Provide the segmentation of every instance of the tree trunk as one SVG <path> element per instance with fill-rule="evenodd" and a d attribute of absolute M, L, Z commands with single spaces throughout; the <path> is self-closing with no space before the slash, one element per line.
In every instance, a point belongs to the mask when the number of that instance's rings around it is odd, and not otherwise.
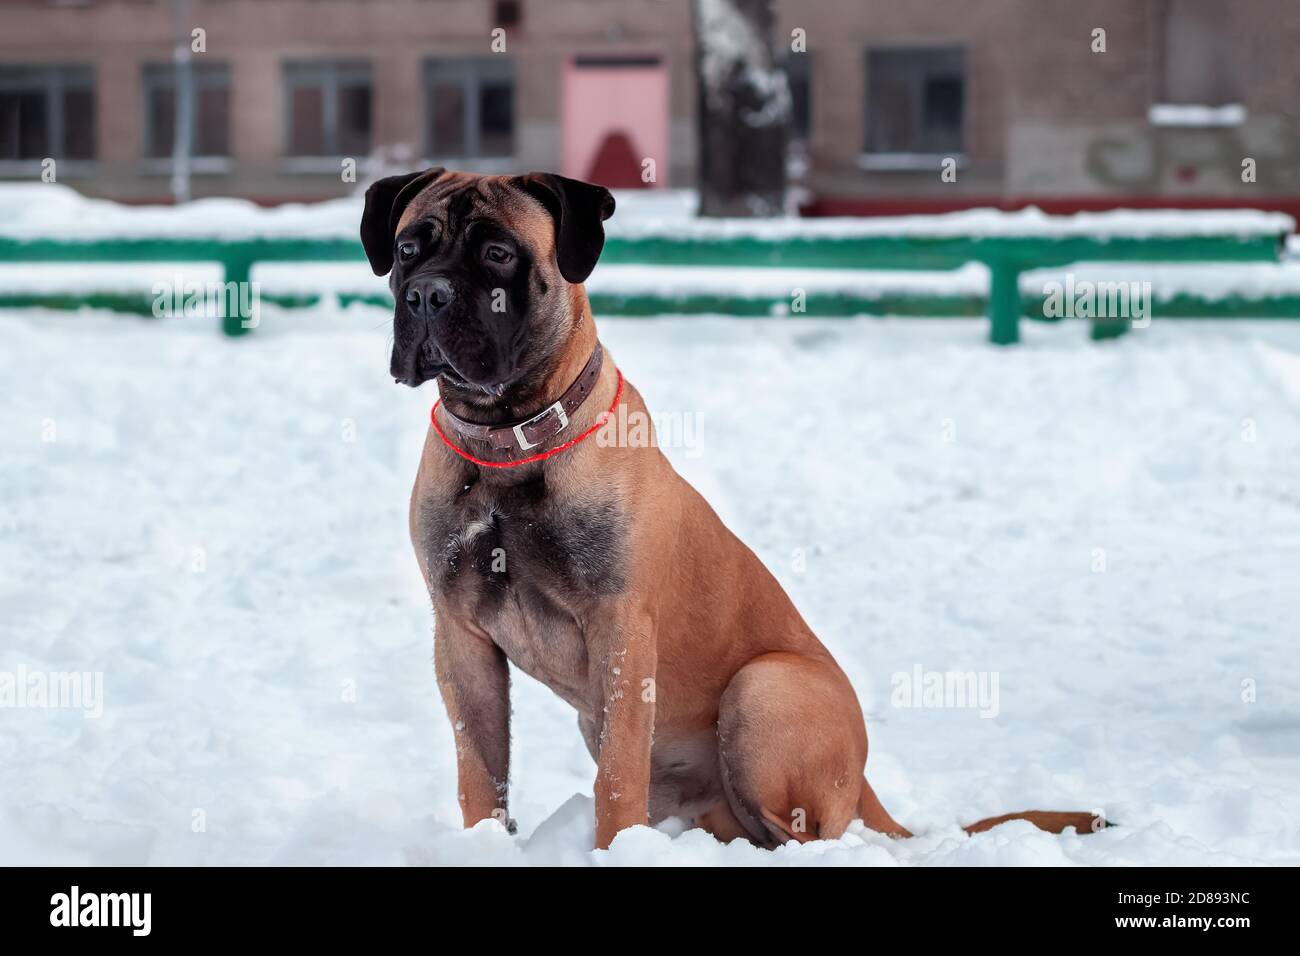
<path fill-rule="evenodd" d="M 698 95 L 698 166 L 701 216 L 771 217 L 783 214 L 786 182 L 786 148 L 791 99 L 785 73 L 775 65 L 772 41 L 775 20 L 774 0 L 692 0 L 696 45 L 696 64 Z"/>

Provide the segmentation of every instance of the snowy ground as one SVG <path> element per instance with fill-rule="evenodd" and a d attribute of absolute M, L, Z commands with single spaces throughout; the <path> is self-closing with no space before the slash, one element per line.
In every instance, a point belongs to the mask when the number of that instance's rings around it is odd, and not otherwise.
<path fill-rule="evenodd" d="M 396 387 L 386 375 L 387 316 L 376 310 L 265 315 L 249 340 L 221 340 L 207 323 L 48 313 L 0 316 L 0 674 L 101 671 L 102 717 L 69 708 L 0 708 L 0 862 L 158 864 L 304 863 L 1165 864 L 1300 862 L 1300 481 L 1300 324 L 1161 323 L 1106 345 L 1087 344 L 1082 325 L 1025 326 L 1026 344 L 1002 351 L 985 344 L 986 322 L 631 320 L 603 323 L 604 340 L 655 411 L 698 415 L 699 441 L 667 452 L 773 570 L 856 683 L 871 731 L 870 778 L 892 814 L 922 836 L 895 842 L 857 829 L 840 841 L 766 852 L 672 827 L 626 831 L 608 852 L 591 853 L 591 764 L 568 708 L 526 677 L 515 682 L 514 838 L 493 824 L 459 831 L 451 736 L 432 680 L 430 615 L 406 537 L 406 501 L 433 396 Z M 892 678 L 917 668 L 997 675 L 997 710 L 893 707 Z M 956 824 L 1003 810 L 1033 808 L 1100 809 L 1120 825 L 1093 836 L 1049 836 L 1017 823 L 968 839 Z M 820 383 L 792 396 L 791 381 Z"/>

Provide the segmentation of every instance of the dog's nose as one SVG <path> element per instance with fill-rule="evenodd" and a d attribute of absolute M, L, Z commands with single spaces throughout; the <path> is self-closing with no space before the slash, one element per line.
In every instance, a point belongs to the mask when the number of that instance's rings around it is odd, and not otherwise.
<path fill-rule="evenodd" d="M 454 293 L 450 284 L 445 278 L 439 277 L 414 278 L 408 285 L 404 300 L 413 315 L 428 318 L 449 304 L 454 299 Z"/>

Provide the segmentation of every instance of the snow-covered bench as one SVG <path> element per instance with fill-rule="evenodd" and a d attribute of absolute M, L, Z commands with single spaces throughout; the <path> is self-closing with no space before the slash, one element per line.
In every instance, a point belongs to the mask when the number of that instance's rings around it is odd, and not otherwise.
<path fill-rule="evenodd" d="M 1274 263 L 1295 221 L 1286 215 L 1249 210 L 1125 211 L 1049 216 L 1034 208 L 1015 212 L 976 210 L 932 216 L 757 220 L 710 220 L 691 217 L 689 203 L 646 201 L 654 197 L 631 196 L 608 225 L 602 267 L 637 266 L 713 267 L 711 275 L 696 274 L 697 285 L 715 284 L 720 270 L 753 267 L 825 272 L 826 282 L 806 284 L 861 289 L 873 278 L 865 270 L 956 270 L 957 285 L 965 289 L 972 274 L 961 267 L 980 262 L 989 270 L 987 309 L 993 343 L 1017 342 L 1022 306 L 1020 280 L 1022 272 L 1088 262 L 1195 263 Z M 82 197 L 74 191 L 54 184 L 0 184 L 0 263 L 80 263 L 217 262 L 227 283 L 250 282 L 255 264 L 364 262 L 357 231 L 362 206 L 359 197 L 266 209 L 238 199 L 204 199 L 178 207 L 134 207 Z M 224 322 L 231 335 L 248 331 L 237 315 Z M 734 286 L 759 282 L 757 273 L 735 276 Z M 790 274 L 775 273 L 760 282 L 790 282 Z M 599 268 L 592 287 L 604 281 Z M 1112 331 L 1126 326 L 1122 316 Z"/>
<path fill-rule="evenodd" d="M 985 209 L 927 216 L 761 220 L 721 220 L 642 217 L 625 221 L 611 220 L 602 264 L 649 263 L 712 266 L 762 265 L 795 268 L 932 270 L 957 268 L 974 261 L 989 268 L 988 310 L 991 341 L 1004 345 L 1018 341 L 1022 272 L 1088 262 L 1201 263 L 1277 262 L 1285 241 L 1296 225 L 1291 216 L 1250 210 L 1116 211 L 1053 217 L 1031 207 L 1014 213 Z M 1093 326 L 1111 335 L 1126 325 L 1121 321 Z"/>
<path fill-rule="evenodd" d="M 225 283 L 249 283 L 256 262 L 349 262 L 365 259 L 359 240 L 361 200 L 355 197 L 312 204 L 289 204 L 267 209 L 239 199 L 202 199 L 180 206 L 132 206 L 86 198 L 71 189 L 57 184 L 8 184 L 0 184 L 0 263 L 220 263 Z M 239 315 L 226 315 L 223 327 L 228 334 L 237 335 L 250 331 Z"/>

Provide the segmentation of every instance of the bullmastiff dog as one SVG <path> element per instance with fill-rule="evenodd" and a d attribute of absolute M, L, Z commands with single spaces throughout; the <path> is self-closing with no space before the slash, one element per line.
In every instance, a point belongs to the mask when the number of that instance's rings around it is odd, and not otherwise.
<path fill-rule="evenodd" d="M 886 835 L 910 835 L 884 809 L 864 777 L 869 742 L 854 687 L 770 573 L 650 442 L 590 440 L 612 415 L 649 422 L 646 404 L 600 344 L 583 284 L 600 257 L 615 200 L 605 188 L 555 175 L 485 176 L 434 169 L 382 179 L 368 188 L 360 233 L 373 272 L 388 276 L 395 299 L 391 375 L 411 388 L 436 378 L 439 392 L 410 502 L 409 532 L 435 611 L 435 671 L 456 741 L 459 805 L 466 827 L 493 816 L 509 826 L 510 662 L 550 688 L 575 709 L 579 728 L 595 764 L 595 846 L 605 849 L 622 829 L 683 816 L 726 842 L 741 837 L 761 846 L 839 837 L 855 817 Z M 982 821 L 967 828 L 973 833 L 1018 816 L 1052 832 L 1093 827 L 1090 814 L 1034 811 Z"/>

